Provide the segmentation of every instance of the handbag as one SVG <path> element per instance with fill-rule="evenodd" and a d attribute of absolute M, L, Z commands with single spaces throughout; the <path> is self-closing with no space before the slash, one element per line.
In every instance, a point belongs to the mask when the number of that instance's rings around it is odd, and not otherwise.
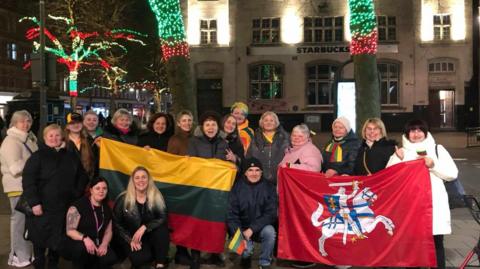
<path fill-rule="evenodd" d="M 444 182 L 445 187 L 448 195 L 450 209 L 466 207 L 465 196 L 466 194 L 463 185 L 460 180 L 461 179 L 457 178 L 452 181 Z M 439 144 L 435 145 L 435 151 L 438 159 L 438 145 Z"/>
<path fill-rule="evenodd" d="M 22 194 L 19 199 L 14 209 L 26 215 L 27 216 L 34 216 L 33 211 L 31 207 L 28 203 L 24 195 Z"/>

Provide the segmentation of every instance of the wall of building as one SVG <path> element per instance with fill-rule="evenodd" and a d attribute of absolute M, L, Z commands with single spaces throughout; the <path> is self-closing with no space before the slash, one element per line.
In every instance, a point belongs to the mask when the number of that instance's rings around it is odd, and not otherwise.
<path fill-rule="evenodd" d="M 322 63 L 340 65 L 350 59 L 350 53 L 344 50 L 350 43 L 347 1 L 309 1 L 265 0 L 261 1 L 247 0 L 240 1 L 228 0 L 213 1 L 185 0 L 189 3 L 186 8 L 188 16 L 188 39 L 192 47 L 192 73 L 195 79 L 205 75 L 206 70 L 200 70 L 193 66 L 209 66 L 209 62 L 217 63 L 216 67 L 223 66 L 223 70 L 212 71 L 217 77 L 221 76 L 223 84 L 223 106 L 228 107 L 235 101 L 240 100 L 248 102 L 256 114 L 271 109 L 288 117 L 299 118 L 294 114 L 306 115 L 319 114 L 323 125 L 328 127 L 332 117 L 333 105 L 309 105 L 307 97 L 307 65 L 314 63 Z M 394 17 L 396 38 L 392 40 L 380 41 L 377 56 L 378 63 L 394 64 L 399 67 L 398 78 L 392 79 L 398 82 L 399 93 L 398 100 L 382 105 L 382 115 L 392 129 L 401 129 L 405 121 L 413 117 L 429 118 L 429 108 L 432 91 L 454 90 L 455 120 L 454 128 L 462 128 L 461 118 L 465 101 L 465 90 L 472 75 L 471 28 L 472 18 L 470 12 L 471 0 L 414 0 L 408 1 L 383 0 L 374 2 L 377 16 Z M 278 64 L 283 68 L 283 98 L 270 100 L 252 99 L 250 89 L 249 68 L 257 63 Z M 304 39 L 304 17 L 330 17 L 343 16 L 343 41 L 333 42 L 306 43 Z M 252 44 L 253 20 L 259 18 L 280 18 L 280 39 L 278 43 Z M 199 19 L 218 19 L 218 32 L 228 32 L 228 42 L 204 45 L 197 42 L 200 30 Z M 435 15 L 449 18 L 450 37 L 445 40 L 436 40 L 434 28 L 438 26 L 434 20 Z M 454 63 L 454 70 L 443 72 L 429 72 L 429 66 L 438 62 Z M 342 74 L 344 79 L 353 79 L 353 64 L 348 64 Z M 225 20 L 226 14 L 230 25 L 222 24 Z"/>

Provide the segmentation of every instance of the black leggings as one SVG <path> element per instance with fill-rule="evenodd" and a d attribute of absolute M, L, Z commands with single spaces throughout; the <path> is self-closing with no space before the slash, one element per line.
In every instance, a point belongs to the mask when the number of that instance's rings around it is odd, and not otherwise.
<path fill-rule="evenodd" d="M 152 231 L 144 234 L 142 238 L 142 248 L 137 251 L 132 251 L 129 242 L 122 241 L 122 248 L 124 249 L 124 253 L 127 253 L 133 267 L 137 267 L 151 263 L 153 261 L 158 264 L 166 264 L 169 247 L 170 240 L 168 227 L 165 225 L 161 225 L 161 226 Z"/>
<path fill-rule="evenodd" d="M 441 269 L 445 269 L 446 267 L 445 255 L 444 242 L 443 243 L 444 236 L 442 235 L 434 235 L 434 241 L 436 254 L 437 264 L 437 268 Z"/>
<path fill-rule="evenodd" d="M 46 260 L 45 257 L 45 253 L 47 249 L 42 247 L 36 246 L 35 244 L 33 245 L 34 251 L 34 256 L 35 260 L 33 262 L 34 268 L 37 269 L 44 269 Z M 59 254 L 51 249 L 48 249 L 48 263 L 49 267 L 53 268 L 53 267 L 58 265 L 59 259 Z"/>
<path fill-rule="evenodd" d="M 76 268 L 107 268 L 115 264 L 117 257 L 114 251 L 109 247 L 106 254 L 100 257 L 98 256 L 89 254 L 86 249 L 83 241 L 75 240 L 68 239 L 64 250 L 62 254 L 65 258 L 72 261 Z M 65 255 L 63 255 L 64 251 Z"/>

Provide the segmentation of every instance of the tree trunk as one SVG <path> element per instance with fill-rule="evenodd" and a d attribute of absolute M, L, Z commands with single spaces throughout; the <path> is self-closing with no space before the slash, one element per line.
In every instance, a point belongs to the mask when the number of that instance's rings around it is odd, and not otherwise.
<path fill-rule="evenodd" d="M 356 88 L 356 118 L 357 134 L 360 134 L 360 130 L 367 119 L 372 117 L 376 117 L 380 118 L 381 114 L 379 80 L 377 66 L 376 55 L 368 54 L 353 55 L 355 84 Z"/>
<path fill-rule="evenodd" d="M 185 109 L 190 110 L 194 116 L 194 119 L 197 119 L 197 115 L 196 90 L 192 86 L 189 62 L 187 58 L 180 56 L 176 56 L 169 58 L 166 65 L 167 69 L 167 73 L 168 85 L 171 91 L 173 98 L 172 110 L 175 116 L 179 111 Z"/>
<path fill-rule="evenodd" d="M 77 98 L 76 96 L 71 96 L 70 102 L 71 110 L 74 112 L 76 112 Z"/>

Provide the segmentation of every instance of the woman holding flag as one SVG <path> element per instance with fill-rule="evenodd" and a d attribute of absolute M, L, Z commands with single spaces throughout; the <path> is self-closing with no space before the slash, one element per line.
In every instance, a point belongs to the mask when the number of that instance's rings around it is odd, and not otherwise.
<path fill-rule="evenodd" d="M 441 145 L 436 144 L 434 139 L 428 130 L 428 126 L 426 122 L 422 120 L 412 120 L 406 124 L 402 138 L 402 148 L 396 150 L 395 154 L 392 155 L 386 167 L 402 162 L 414 160 L 423 160 L 430 172 L 431 190 L 432 194 L 433 232 L 437 262 L 437 268 L 445 269 L 445 254 L 443 240 L 443 235 L 447 234 L 451 234 L 451 225 L 450 210 L 448 202 L 448 195 L 444 185 L 444 181 L 451 181 L 458 177 L 458 170 L 455 163 L 446 149 Z"/>

